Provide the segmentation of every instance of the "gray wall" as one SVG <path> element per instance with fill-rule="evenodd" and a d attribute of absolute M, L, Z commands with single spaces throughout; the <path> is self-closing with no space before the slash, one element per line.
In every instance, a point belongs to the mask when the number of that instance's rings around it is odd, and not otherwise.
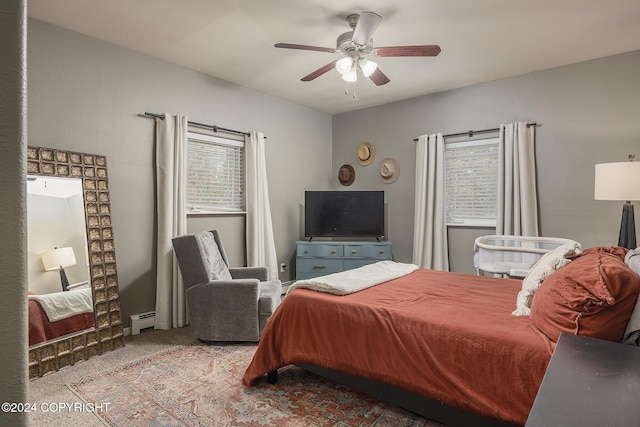
<path fill-rule="evenodd" d="M 154 171 L 153 156 L 154 121 L 137 115 L 144 112 L 186 114 L 191 120 L 244 131 L 259 130 L 267 136 L 267 166 L 276 248 L 280 262 L 290 262 L 294 254 L 296 241 L 299 237 L 298 210 L 306 187 L 329 186 L 328 178 L 331 172 L 331 116 L 220 80 L 153 58 L 29 18 L 28 41 L 28 60 L 29 144 L 107 155 L 118 272 L 124 323 L 129 325 L 129 315 L 155 309 Z M 189 219 L 189 231 L 223 227 L 222 236 L 232 255 L 232 263 L 243 263 L 243 219 L 228 217 L 199 217 Z"/>
<path fill-rule="evenodd" d="M 2 402 L 27 402 L 27 343 L 26 228 L 25 208 L 26 204 L 25 186 L 26 180 L 26 51 L 26 1 L 18 0 L 0 3 L 0 80 L 2 87 L 0 91 L 0 199 L 2 204 L 0 210 L 0 284 L 0 322 L 3 326 L 0 333 L 0 358 L 2 362 L 0 370 L 0 395 Z M 28 421 L 26 412 L 7 413 L 3 411 L 0 415 L 0 425 L 26 426 Z"/>
<path fill-rule="evenodd" d="M 622 202 L 595 201 L 593 197 L 594 164 L 604 162 L 625 161 L 628 154 L 640 154 L 640 51 L 633 52 L 421 97 L 354 112 L 337 115 L 333 117 L 333 186 L 338 187 L 337 172 L 341 164 L 350 163 L 356 168 L 356 179 L 352 189 L 384 189 L 389 203 L 389 238 L 393 243 L 396 260 L 407 262 L 412 261 L 415 155 L 414 138 L 421 134 L 441 132 L 445 134 L 477 129 L 494 128 L 503 123 L 525 121 L 541 123 L 536 132 L 536 149 L 539 191 L 541 235 L 576 239 L 586 246 L 617 244 Z M 455 228 L 449 232 L 451 268 L 455 271 L 474 272 L 472 261 L 473 241 L 477 235 L 494 234 L 493 230 Z M 394 184 L 386 185 L 380 182 L 377 175 L 378 163 L 385 157 L 394 157 L 400 162 L 401 175 Z M 361 141 L 371 141 L 378 151 L 374 164 L 364 167 L 356 162 L 356 148 Z"/>

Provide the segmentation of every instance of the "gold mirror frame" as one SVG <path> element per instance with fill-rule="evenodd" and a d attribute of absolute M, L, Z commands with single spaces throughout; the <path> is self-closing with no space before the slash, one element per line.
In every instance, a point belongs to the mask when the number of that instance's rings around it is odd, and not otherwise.
<path fill-rule="evenodd" d="M 94 312 L 94 328 L 33 346 L 29 350 L 29 378 L 34 379 L 92 357 L 124 346 L 124 336 L 121 315 L 109 192 L 106 160 L 105 156 L 46 148 L 28 146 L 27 151 L 27 174 L 32 175 L 77 178 L 81 178 L 84 194 L 85 218 L 89 259 L 90 281 L 93 294 Z"/>

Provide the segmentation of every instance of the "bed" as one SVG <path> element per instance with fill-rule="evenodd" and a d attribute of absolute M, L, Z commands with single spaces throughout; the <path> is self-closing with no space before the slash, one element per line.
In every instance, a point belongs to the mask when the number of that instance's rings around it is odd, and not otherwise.
<path fill-rule="evenodd" d="M 248 386 L 256 384 L 268 373 L 273 381 L 279 368 L 294 364 L 362 389 L 432 419 L 451 425 L 524 425 L 556 343 L 543 323 L 550 320 L 532 309 L 531 318 L 512 314 L 518 292 L 523 288 L 521 280 L 420 269 L 411 273 L 347 295 L 339 296 L 307 289 L 296 289 L 286 296 L 267 325 L 252 361 L 244 374 L 243 383 Z M 607 307 L 589 305 L 590 314 L 576 319 L 591 318 L 600 309 L 608 309 L 617 319 L 612 333 L 606 325 L 608 336 L 620 341 L 640 290 L 640 278 L 630 270 L 634 283 L 626 276 L 616 282 L 632 283 Z M 610 255 L 598 250 L 595 256 L 585 257 L 574 269 L 583 271 L 596 269 L 602 277 L 602 258 Z M 565 266 L 562 280 L 573 280 L 574 272 Z M 578 332 L 598 337 L 586 327 Z M 611 325 L 611 315 L 604 321 Z"/>
<path fill-rule="evenodd" d="M 80 290 L 39 295 L 29 295 L 28 307 L 29 329 L 29 346 L 39 344 L 57 338 L 94 327 L 94 317 L 91 293 L 91 289 L 84 289 Z"/>

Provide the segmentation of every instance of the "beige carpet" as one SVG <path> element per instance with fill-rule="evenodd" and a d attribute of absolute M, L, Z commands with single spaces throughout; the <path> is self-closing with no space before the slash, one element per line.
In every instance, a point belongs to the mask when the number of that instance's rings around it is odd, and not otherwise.
<path fill-rule="evenodd" d="M 167 331 L 148 331 L 136 336 L 125 338 L 125 347 L 90 359 L 59 371 L 29 382 L 29 402 L 35 402 L 37 407 L 43 404 L 50 405 L 55 409 L 54 404 L 61 403 L 70 404 L 75 403 L 79 404 L 83 401 L 68 388 L 67 384 L 78 382 L 83 378 L 99 372 L 108 370 L 144 357 L 150 356 L 160 351 L 168 350 L 194 341 L 189 327 Z M 81 426 L 85 427 L 96 426 L 105 426 L 93 413 L 85 411 L 61 410 L 46 412 L 39 411 L 29 414 L 29 425 L 36 427 L 60 427 Z"/>

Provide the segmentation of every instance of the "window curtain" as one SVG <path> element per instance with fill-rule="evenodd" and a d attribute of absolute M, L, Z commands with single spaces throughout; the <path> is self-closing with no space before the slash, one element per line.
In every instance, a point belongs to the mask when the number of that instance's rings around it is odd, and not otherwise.
<path fill-rule="evenodd" d="M 186 149 L 188 122 L 186 116 L 165 114 L 164 120 L 156 120 L 156 154 L 157 224 L 157 279 L 155 329 L 168 329 L 182 327 L 188 324 L 185 289 L 174 253 L 171 238 L 187 233 L 186 200 Z"/>
<path fill-rule="evenodd" d="M 246 168 L 246 216 L 247 226 L 246 235 L 247 257 L 248 266 L 267 266 L 269 280 L 278 280 L 278 269 L 268 191 L 265 140 L 263 133 L 252 131 L 246 138 L 245 142 Z"/>
<path fill-rule="evenodd" d="M 539 236 L 535 151 L 535 126 L 529 127 L 524 121 L 500 126 L 500 141 L 498 175 L 498 208 L 496 226 L 496 234 L 503 235 Z"/>
<path fill-rule="evenodd" d="M 414 223 L 413 263 L 425 268 L 445 271 L 449 271 L 447 232 L 445 216 L 444 149 L 444 139 L 441 133 L 419 136 L 417 144 Z"/>

